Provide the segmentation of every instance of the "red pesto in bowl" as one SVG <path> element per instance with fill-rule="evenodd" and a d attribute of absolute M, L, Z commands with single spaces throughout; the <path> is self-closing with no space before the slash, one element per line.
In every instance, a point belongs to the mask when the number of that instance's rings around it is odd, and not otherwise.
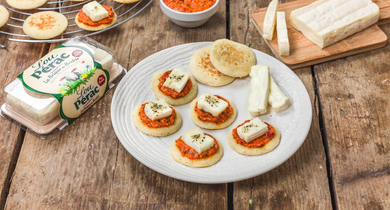
<path fill-rule="evenodd" d="M 176 11 L 180 12 L 189 13 L 200 12 L 206 10 L 210 8 L 215 4 L 217 0 L 163 0 L 164 3 L 170 8 Z"/>

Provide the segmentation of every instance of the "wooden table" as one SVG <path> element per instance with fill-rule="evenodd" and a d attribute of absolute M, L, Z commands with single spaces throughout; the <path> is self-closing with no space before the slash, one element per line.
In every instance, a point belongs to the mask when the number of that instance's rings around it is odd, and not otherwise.
<path fill-rule="evenodd" d="M 390 97 L 390 45 L 381 49 L 301 69 L 294 70 L 306 87 L 311 98 L 313 110 L 313 119 L 310 132 L 305 142 L 295 155 L 279 167 L 265 174 L 243 181 L 228 184 L 206 185 L 183 182 L 162 175 L 146 167 L 130 155 L 118 141 L 112 127 L 110 115 L 110 104 L 114 91 L 109 93 L 76 121 L 62 131 L 46 136 L 38 135 L 29 130 L 24 131 L 16 124 L 0 117 L 0 208 L 11 209 L 333 209 L 390 209 Z M 117 51 L 119 63 L 130 69 L 137 63 L 148 56 L 166 48 L 185 43 L 201 41 L 212 41 L 222 38 L 228 38 L 267 53 L 272 54 L 248 17 L 254 9 L 267 6 L 270 0 L 221 0 L 219 11 L 204 25 L 195 29 L 184 29 L 175 25 L 161 12 L 158 0 L 132 20 L 114 30 L 92 37 Z M 10 42 L 6 50 L 0 50 L 0 104 L 4 102 L 2 89 L 22 71 L 59 44 L 33 44 Z M 384 25 L 380 27 L 389 36 L 390 25 Z"/>

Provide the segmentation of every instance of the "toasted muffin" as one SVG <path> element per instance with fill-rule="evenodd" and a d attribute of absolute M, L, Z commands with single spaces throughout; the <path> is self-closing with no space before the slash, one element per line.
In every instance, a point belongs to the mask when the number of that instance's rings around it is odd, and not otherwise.
<path fill-rule="evenodd" d="M 9 18 L 9 13 L 8 11 L 4 6 L 0 5 L 0 27 L 1 27 L 6 24 Z"/>
<path fill-rule="evenodd" d="M 111 26 L 116 23 L 117 18 L 117 16 L 114 10 L 114 16 L 112 22 L 109 24 L 102 24 L 98 26 L 90 26 L 78 21 L 79 13 L 77 14 L 75 18 L 75 22 L 81 29 L 89 31 L 97 31 L 105 29 Z"/>
<path fill-rule="evenodd" d="M 272 125 L 274 127 L 275 131 L 275 135 L 272 139 L 272 140 L 268 142 L 265 146 L 258 148 L 249 148 L 237 143 L 233 136 L 232 132 L 233 130 L 230 131 L 227 138 L 228 140 L 229 145 L 237 152 L 241 154 L 253 156 L 256 156 L 267 153 L 272 151 L 279 145 L 281 137 L 280 131 L 275 127 Z"/>
<path fill-rule="evenodd" d="M 208 167 L 215 164 L 222 158 L 223 154 L 223 148 L 220 142 L 217 139 L 219 148 L 217 152 L 213 155 L 209 157 L 200 159 L 190 159 L 187 157 L 183 157 L 181 153 L 176 145 L 176 141 L 173 141 L 172 145 L 170 149 L 170 152 L 173 158 L 179 163 L 190 167 L 199 168 L 204 167 Z"/>
<path fill-rule="evenodd" d="M 42 12 L 35 13 L 30 16 L 24 21 L 23 26 L 23 30 L 25 34 L 32 38 L 39 39 L 49 39 L 57 36 L 64 32 L 68 26 L 68 22 L 66 17 L 62 14 L 57 12 L 49 11 Z"/>
<path fill-rule="evenodd" d="M 231 125 L 235 120 L 237 116 L 237 109 L 233 103 L 230 100 L 226 99 L 229 103 L 233 111 L 232 115 L 229 116 L 226 121 L 223 122 L 219 124 L 213 123 L 215 122 L 203 121 L 199 119 L 195 109 L 196 103 L 197 105 L 198 97 L 191 102 L 190 108 L 191 118 L 195 125 L 196 125 L 202 128 L 209 129 L 222 129 L 227 127 Z"/>
<path fill-rule="evenodd" d="M 217 70 L 226 75 L 232 77 L 243 77 L 249 75 L 251 66 L 256 65 L 256 59 L 255 55 L 251 49 L 245 45 L 232 41 L 225 39 L 221 39 L 214 42 L 211 48 L 210 53 L 210 58 L 211 62 Z"/>
<path fill-rule="evenodd" d="M 43 5 L 48 1 L 46 0 L 6 0 L 7 3 L 12 7 L 17 9 L 24 10 L 34 9 L 39 7 Z"/>
<path fill-rule="evenodd" d="M 180 114 L 176 109 L 172 107 L 175 110 L 176 116 L 174 123 L 172 125 L 165 127 L 155 128 L 149 127 L 143 123 L 140 117 L 139 112 L 139 111 L 142 106 L 142 104 L 141 104 L 135 108 L 132 114 L 132 120 L 137 129 L 141 131 L 143 133 L 148 135 L 160 137 L 163 136 L 167 136 L 172 134 L 176 132 L 180 127 L 182 123 L 181 115 Z"/>
<path fill-rule="evenodd" d="M 201 83 L 206 85 L 213 86 L 223 86 L 228 84 L 234 81 L 235 78 L 223 74 L 216 69 L 211 62 L 210 57 L 210 51 L 211 47 L 206 47 L 197 51 L 192 57 L 190 63 L 190 70 L 195 79 Z"/>
<path fill-rule="evenodd" d="M 196 96 L 198 92 L 198 88 L 195 79 L 190 76 L 189 77 L 190 81 L 191 79 L 192 85 L 191 90 L 183 97 L 175 99 L 169 96 L 164 94 L 158 87 L 159 82 L 159 78 L 168 70 L 163 70 L 165 71 L 160 71 L 155 73 L 152 77 L 152 90 L 155 96 L 158 100 L 161 99 L 165 99 L 168 104 L 173 105 L 181 105 L 186 104 L 192 101 Z"/>

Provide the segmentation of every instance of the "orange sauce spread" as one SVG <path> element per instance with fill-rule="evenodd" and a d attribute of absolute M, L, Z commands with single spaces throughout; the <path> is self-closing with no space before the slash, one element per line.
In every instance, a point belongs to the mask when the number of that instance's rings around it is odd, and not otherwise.
<path fill-rule="evenodd" d="M 186 144 L 181 138 L 181 137 L 175 141 L 176 143 L 177 148 L 178 148 L 182 155 L 184 158 L 184 156 L 190 159 L 200 159 L 209 157 L 215 154 L 219 149 L 219 145 L 217 141 L 214 137 L 210 135 L 205 133 L 205 135 L 207 135 L 214 139 L 214 143 L 213 147 L 208 150 L 201 153 L 199 153 L 191 147 Z"/>
<path fill-rule="evenodd" d="M 216 2 L 216 0 L 163 0 L 164 3 L 170 8 L 176 11 L 188 13 L 191 13 L 203 11 L 208 9 L 212 7 Z"/>
<path fill-rule="evenodd" d="M 237 132 L 237 128 L 250 121 L 251 120 L 248 120 L 246 121 L 235 128 L 232 132 L 234 138 L 236 142 L 237 143 L 242 145 L 246 147 L 253 148 L 257 148 L 265 146 L 268 142 L 272 140 L 272 139 L 275 135 L 275 131 L 274 127 L 267 123 L 266 123 L 268 126 L 268 130 L 266 134 L 256 139 L 249 143 L 248 143 L 240 138 Z"/>
<path fill-rule="evenodd" d="M 191 79 L 189 79 L 181 92 L 179 93 L 172 89 L 168 87 L 163 86 L 164 83 L 169 76 L 169 75 L 172 71 L 171 69 L 170 71 L 166 71 L 163 75 L 160 76 L 159 81 L 158 87 L 160 91 L 164 93 L 166 95 L 171 97 L 175 99 L 183 97 L 190 91 L 192 86 L 192 82 Z"/>
<path fill-rule="evenodd" d="M 145 105 L 148 103 L 143 103 L 145 104 L 142 104 L 140 109 L 139 111 L 139 115 L 141 119 L 141 120 L 146 126 L 154 128 L 167 127 L 173 124 L 174 124 L 176 116 L 175 110 L 172 107 L 172 113 L 170 116 L 156 120 L 149 119 L 145 112 Z"/>
<path fill-rule="evenodd" d="M 113 20 L 114 15 L 115 15 L 113 10 L 111 6 L 102 5 L 106 10 L 108 12 L 109 16 L 101 20 L 97 21 L 92 21 L 91 18 L 86 15 L 83 11 L 83 9 L 80 10 L 78 18 L 78 21 L 86 25 L 91 26 L 99 26 L 103 24 L 110 24 Z"/>
<path fill-rule="evenodd" d="M 197 114 L 198 119 L 202 121 L 215 122 L 213 123 L 219 124 L 224 122 L 233 114 L 233 110 L 228 101 L 224 98 L 218 95 L 214 95 L 217 97 L 227 102 L 228 103 L 228 107 L 222 112 L 217 116 L 214 117 L 211 113 L 205 111 L 197 108 L 197 102 L 195 106 L 195 111 Z"/>

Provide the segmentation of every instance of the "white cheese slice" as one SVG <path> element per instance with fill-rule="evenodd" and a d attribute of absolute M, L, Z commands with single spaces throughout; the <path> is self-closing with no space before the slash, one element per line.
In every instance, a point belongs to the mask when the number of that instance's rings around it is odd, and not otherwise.
<path fill-rule="evenodd" d="M 173 89 L 177 92 L 179 93 L 182 91 L 186 84 L 190 76 L 183 71 L 179 69 L 175 68 L 170 74 L 169 76 L 164 83 L 163 86 Z"/>
<path fill-rule="evenodd" d="M 228 107 L 228 103 L 225 101 L 215 96 L 211 95 L 208 93 L 199 97 L 197 105 L 197 109 L 198 108 L 207 112 L 211 113 L 214 117 L 219 115 L 222 112 Z"/>
<path fill-rule="evenodd" d="M 92 21 L 98 21 L 103 19 L 109 16 L 109 15 L 106 9 L 96 1 L 93 1 L 89 3 L 84 5 L 83 8 L 83 12 L 89 17 L 90 17 Z"/>
<path fill-rule="evenodd" d="M 300 31 L 310 40 L 320 47 L 323 48 L 361 31 L 377 22 L 380 14 L 378 6 L 370 0 L 321 0 L 309 5 L 298 9 L 291 12 L 290 17 L 290 22 L 293 27 Z"/>
<path fill-rule="evenodd" d="M 145 106 L 145 113 L 148 117 L 149 119 L 156 120 L 170 116 L 172 114 L 172 110 L 168 104 L 166 103 L 165 99 L 161 99 L 158 101 L 148 102 Z"/>
<path fill-rule="evenodd" d="M 269 93 L 269 67 L 264 65 L 256 65 L 251 67 L 251 73 L 250 71 L 251 81 L 251 92 L 249 96 L 249 104 L 248 111 L 249 111 L 251 115 L 256 116 L 263 114 L 267 112 L 268 99 Z"/>
<path fill-rule="evenodd" d="M 278 5 L 278 0 L 274 0 L 269 4 L 265 17 L 263 27 L 263 37 L 268 40 L 272 40 L 273 36 L 273 33 L 275 28 L 276 16 Z"/>
<path fill-rule="evenodd" d="M 286 22 L 285 16 L 285 12 L 277 12 L 277 34 L 279 50 L 279 54 L 283 56 L 288 56 L 289 54 L 290 48 L 288 36 L 288 32 Z"/>
<path fill-rule="evenodd" d="M 268 130 L 268 126 L 258 118 L 255 118 L 248 122 L 237 128 L 237 132 L 240 138 L 248 143 L 249 143 L 265 134 Z"/>
<path fill-rule="evenodd" d="M 184 135 L 182 135 L 182 138 L 186 144 L 192 148 L 199 153 L 205 152 L 206 151 L 213 147 L 214 141 L 214 139 L 209 136 L 204 134 L 199 127 L 196 128 L 191 130 L 184 133 Z"/>
<path fill-rule="evenodd" d="M 268 102 L 276 112 L 281 112 L 285 110 L 292 104 L 289 98 L 284 95 L 280 90 L 276 83 L 274 81 L 271 75 L 270 78 L 271 82 L 270 87 L 270 91 L 269 95 Z"/>

